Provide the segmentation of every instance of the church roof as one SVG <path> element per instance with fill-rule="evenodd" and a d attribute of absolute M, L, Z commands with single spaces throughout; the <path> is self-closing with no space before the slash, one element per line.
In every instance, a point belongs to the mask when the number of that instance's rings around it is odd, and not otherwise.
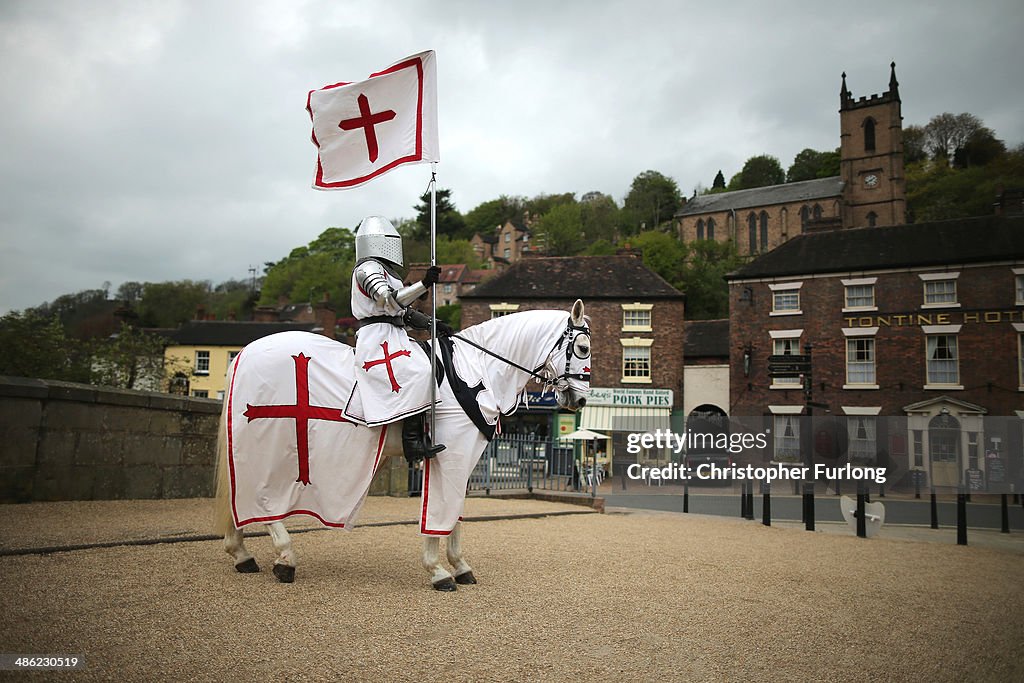
<path fill-rule="evenodd" d="M 319 330 L 317 323 L 263 322 L 241 321 L 207 321 L 193 320 L 185 323 L 178 329 L 166 335 L 171 342 L 181 345 L 241 346 L 274 333 L 294 330 L 311 332 Z"/>
<path fill-rule="evenodd" d="M 801 234 L 726 276 L 730 280 L 824 273 L 842 273 L 894 268 L 940 266 L 1024 259 L 1024 217 L 987 216 L 983 217 L 884 227 L 869 227 Z"/>
<path fill-rule="evenodd" d="M 779 204 L 826 199 L 840 196 L 844 185 L 840 176 L 830 177 L 722 193 L 703 195 L 691 199 L 676 213 L 676 217 L 767 206 Z"/>
<path fill-rule="evenodd" d="M 586 299 L 683 299 L 684 295 L 644 265 L 640 258 L 630 255 L 611 256 L 533 257 L 518 261 L 500 275 L 486 280 L 472 291 L 462 295 L 463 299 L 558 299 L 579 297 Z"/>

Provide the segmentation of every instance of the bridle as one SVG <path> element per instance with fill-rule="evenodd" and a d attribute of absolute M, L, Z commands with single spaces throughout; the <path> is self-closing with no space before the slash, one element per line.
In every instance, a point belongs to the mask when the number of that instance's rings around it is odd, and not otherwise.
<path fill-rule="evenodd" d="M 569 388 L 569 379 L 590 382 L 590 373 L 571 373 L 571 362 L 575 349 L 575 341 L 579 336 L 573 337 L 574 332 L 584 332 L 589 338 L 589 327 L 573 325 L 571 316 L 565 328 L 549 353 L 547 359 L 543 365 L 531 370 L 480 345 L 458 334 L 450 335 L 505 363 L 534 377 L 539 381 L 544 383 L 545 392 L 552 387 L 556 390 L 565 393 Z M 554 375 L 556 368 L 552 367 L 551 358 L 554 352 L 567 339 L 566 347 L 564 372 L 560 375 Z M 540 373 L 544 370 L 550 370 L 550 377 Z"/>

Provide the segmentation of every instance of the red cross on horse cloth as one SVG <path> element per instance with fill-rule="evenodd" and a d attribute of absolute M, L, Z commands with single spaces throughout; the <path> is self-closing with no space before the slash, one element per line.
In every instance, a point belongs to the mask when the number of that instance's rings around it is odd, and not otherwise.
<path fill-rule="evenodd" d="M 248 404 L 243 414 L 251 423 L 254 419 L 269 418 L 293 418 L 295 423 L 298 463 L 298 477 L 296 481 L 303 484 L 310 484 L 309 463 L 308 429 L 310 420 L 326 420 L 340 422 L 348 422 L 343 416 L 341 408 L 330 408 L 311 405 L 309 399 L 308 376 L 308 367 L 311 359 L 300 352 L 297 356 L 292 356 L 295 362 L 296 403 L 288 405 L 261 405 L 255 406 Z"/>
<path fill-rule="evenodd" d="M 321 335 L 287 331 L 252 342 L 240 353 L 229 372 L 229 389 L 226 396 L 227 445 L 232 507 L 236 527 L 255 522 L 276 521 L 295 514 L 311 515 L 330 527 L 350 526 L 369 488 L 374 471 L 379 467 L 386 430 L 357 425 L 344 416 L 341 409 L 351 398 L 356 367 L 353 349 Z"/>
<path fill-rule="evenodd" d="M 313 185 L 315 189 L 346 189 L 358 186 L 403 164 L 439 161 L 437 123 L 436 70 L 434 51 L 427 51 L 402 60 L 360 82 L 340 82 L 309 92 L 306 105 L 312 124 L 312 139 L 317 148 L 317 165 Z"/>

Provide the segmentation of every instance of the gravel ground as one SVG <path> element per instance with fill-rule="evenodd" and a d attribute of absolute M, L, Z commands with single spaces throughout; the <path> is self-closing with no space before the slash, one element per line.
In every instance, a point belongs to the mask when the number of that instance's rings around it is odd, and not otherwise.
<path fill-rule="evenodd" d="M 237 575 L 217 541 L 111 548 L 0 558 L 0 652 L 81 655 L 87 659 L 87 669 L 64 675 L 75 680 L 403 680 L 490 681 L 841 680 L 1000 681 L 1024 679 L 1024 567 L 1019 554 L 992 548 L 814 533 L 734 519 L 663 513 L 613 513 L 467 523 L 464 547 L 480 583 L 447 595 L 432 591 L 419 564 L 419 539 L 412 526 L 390 526 L 305 534 L 294 538 L 300 564 L 295 584 L 278 584 L 267 570 L 274 554 L 267 537 L 248 541 L 265 571 L 255 575 Z M 187 500 L 54 505 L 77 534 L 145 533 L 144 517 L 153 523 L 151 535 L 194 529 L 188 514 L 169 519 L 160 514 L 187 506 Z M 471 501 L 518 514 L 568 508 L 534 501 Z M 11 524 L 8 513 L 33 506 L 4 506 L 0 533 L 7 544 L 12 527 L 28 528 L 43 508 Z M 408 500 L 369 508 L 363 519 L 403 512 Z M 0 672 L 3 680 L 52 680 L 56 675 Z M 96 519 L 114 511 L 120 517 L 101 523 Z"/>

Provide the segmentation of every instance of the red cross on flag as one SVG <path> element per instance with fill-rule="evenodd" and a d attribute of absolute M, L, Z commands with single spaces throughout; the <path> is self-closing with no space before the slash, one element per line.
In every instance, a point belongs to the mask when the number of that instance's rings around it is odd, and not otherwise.
<path fill-rule="evenodd" d="M 317 165 L 313 187 L 317 189 L 346 189 L 359 186 L 403 164 L 439 161 L 438 149 L 435 56 L 432 50 L 402 60 L 360 82 L 329 85 L 309 92 L 306 105 L 312 121 L 312 141 L 318 147 Z"/>

